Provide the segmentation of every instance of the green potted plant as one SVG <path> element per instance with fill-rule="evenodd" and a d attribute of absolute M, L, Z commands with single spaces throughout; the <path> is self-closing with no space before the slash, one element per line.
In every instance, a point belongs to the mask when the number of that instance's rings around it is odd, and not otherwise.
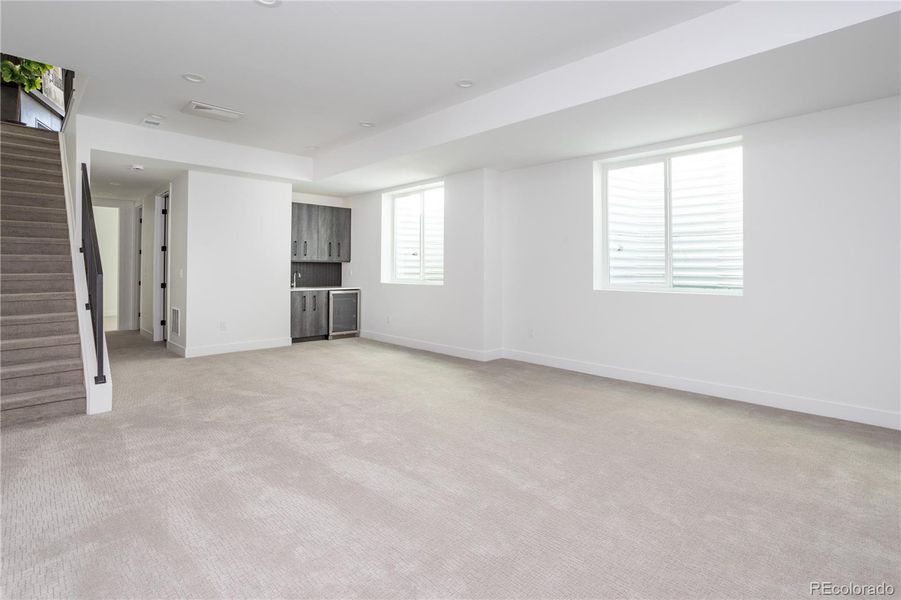
<path fill-rule="evenodd" d="M 44 74 L 53 68 L 52 66 L 41 62 L 4 55 L 0 64 L 0 76 L 2 76 L 2 106 L 0 118 L 4 121 L 20 123 L 21 103 L 21 94 L 41 89 Z"/>

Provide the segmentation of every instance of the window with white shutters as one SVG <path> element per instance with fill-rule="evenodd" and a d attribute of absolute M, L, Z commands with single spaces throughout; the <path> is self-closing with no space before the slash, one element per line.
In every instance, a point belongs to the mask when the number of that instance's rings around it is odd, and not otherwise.
<path fill-rule="evenodd" d="M 601 181 L 599 209 L 600 213 L 596 262 L 600 268 L 596 274 L 596 287 L 602 289 L 624 289 L 662 291 L 707 291 L 739 294 L 743 287 L 742 149 L 739 142 L 731 140 L 726 143 L 660 153 L 635 159 L 615 159 L 598 163 Z"/>
<path fill-rule="evenodd" d="M 444 189 L 442 183 L 397 192 L 390 195 L 392 216 L 391 237 L 391 281 L 399 283 L 421 283 L 438 284 L 443 283 L 444 275 Z"/>

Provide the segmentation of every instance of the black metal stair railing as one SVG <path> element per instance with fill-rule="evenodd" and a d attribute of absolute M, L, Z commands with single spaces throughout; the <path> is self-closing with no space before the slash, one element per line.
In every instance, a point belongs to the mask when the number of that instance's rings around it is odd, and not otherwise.
<path fill-rule="evenodd" d="M 106 382 L 104 371 L 104 345 L 103 308 L 103 272 L 92 203 L 88 173 L 86 163 L 81 163 L 82 185 L 82 241 L 81 250 L 84 256 L 88 293 L 88 303 L 86 307 L 90 310 L 96 355 L 97 373 L 94 379 L 95 383 L 101 384 Z"/>

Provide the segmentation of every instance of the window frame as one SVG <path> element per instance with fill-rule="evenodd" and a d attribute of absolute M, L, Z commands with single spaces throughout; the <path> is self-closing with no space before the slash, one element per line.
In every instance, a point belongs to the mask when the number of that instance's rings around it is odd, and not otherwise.
<path fill-rule="evenodd" d="M 741 137 L 724 138 L 694 144 L 671 147 L 642 153 L 611 157 L 595 161 L 595 216 L 593 236 L 595 256 L 594 289 L 598 291 L 613 291 L 739 296 L 744 292 L 744 277 L 741 288 L 673 287 L 671 160 L 683 156 L 744 146 Z M 643 284 L 611 284 L 609 264 L 607 175 L 610 170 L 645 165 L 663 162 L 664 174 L 665 264 L 665 285 Z M 744 193 L 742 189 L 742 230 L 744 230 Z M 742 271 L 744 274 L 744 240 L 742 240 Z M 742 176 L 745 167 L 742 163 Z"/>
<path fill-rule="evenodd" d="M 423 184 L 390 191 L 382 196 L 388 199 L 390 206 L 390 219 L 388 227 L 388 244 L 390 259 L 388 278 L 383 283 L 407 285 L 443 286 L 446 277 L 444 255 L 442 253 L 442 277 L 440 281 L 425 279 L 425 238 L 426 234 L 425 225 L 425 192 L 434 189 L 445 189 L 444 180 L 440 180 Z M 420 238 L 419 242 L 420 276 L 416 279 L 399 279 L 397 275 L 396 254 L 396 198 L 409 195 L 419 194 L 420 212 Z M 442 226 L 442 246 L 444 246 L 445 232 Z"/>

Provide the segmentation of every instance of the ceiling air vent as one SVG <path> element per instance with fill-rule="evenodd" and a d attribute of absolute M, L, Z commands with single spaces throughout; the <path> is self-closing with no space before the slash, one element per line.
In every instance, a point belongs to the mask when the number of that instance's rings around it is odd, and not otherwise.
<path fill-rule="evenodd" d="M 196 116 L 225 121 L 234 121 L 243 117 L 244 113 L 237 111 L 193 100 L 184 107 L 183 112 Z"/>
<path fill-rule="evenodd" d="M 162 123 L 165 118 L 165 116 L 155 113 L 149 113 L 142 119 L 141 123 L 146 126 L 153 127 L 159 127 Z"/>

